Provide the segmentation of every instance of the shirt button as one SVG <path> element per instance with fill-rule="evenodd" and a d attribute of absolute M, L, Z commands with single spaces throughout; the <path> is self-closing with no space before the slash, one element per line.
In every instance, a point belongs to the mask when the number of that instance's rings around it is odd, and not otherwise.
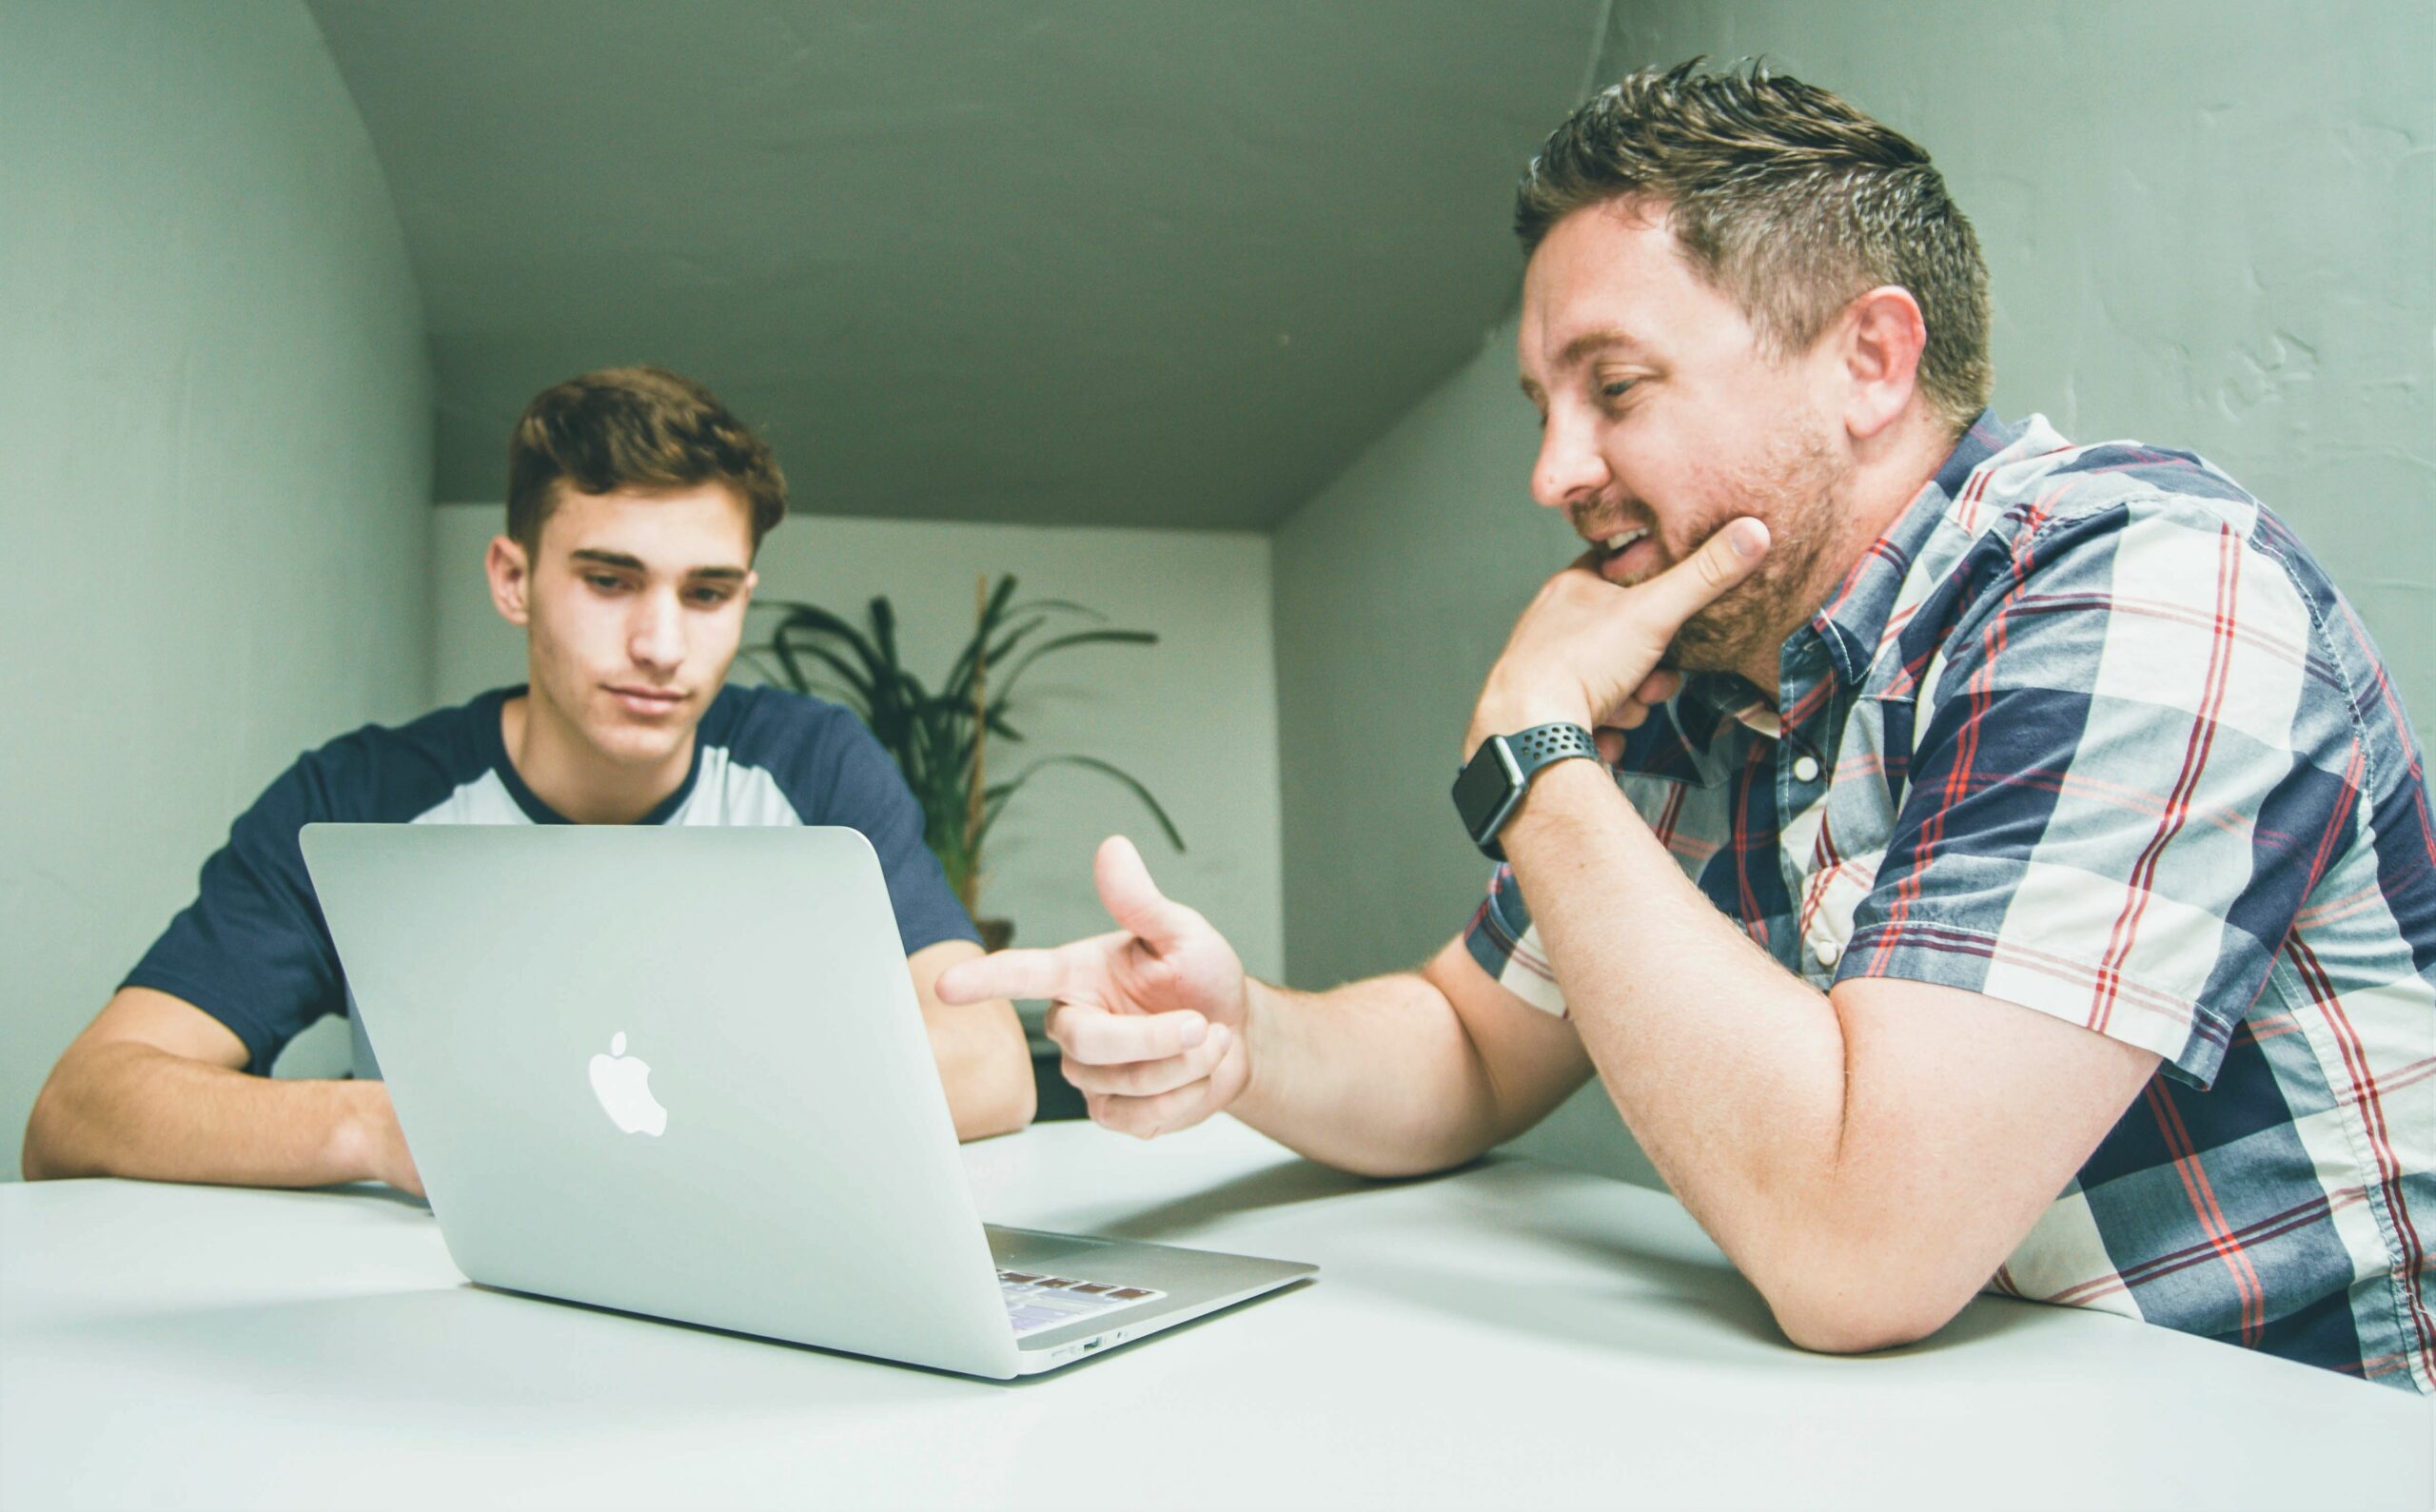
<path fill-rule="evenodd" d="M 1792 771 L 1798 780 L 1806 783 L 1816 780 L 1819 776 L 1820 769 L 1818 762 L 1812 756 L 1805 755 L 1797 758 L 1793 764 Z"/>
<path fill-rule="evenodd" d="M 1813 947 L 1814 957 L 1822 968 L 1833 969 L 1840 958 L 1842 947 L 1839 942 L 1830 938 L 1817 941 Z"/>

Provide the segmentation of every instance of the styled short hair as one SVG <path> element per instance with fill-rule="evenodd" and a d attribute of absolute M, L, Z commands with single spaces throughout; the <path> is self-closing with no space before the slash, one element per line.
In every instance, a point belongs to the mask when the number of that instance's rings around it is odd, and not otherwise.
<path fill-rule="evenodd" d="M 1616 202 L 1665 219 L 1694 270 L 1739 305 L 1768 352 L 1779 358 L 1807 349 L 1854 299 L 1874 286 L 1900 285 L 1918 302 L 1927 332 L 1919 381 L 1934 409 L 1960 435 L 1985 407 L 1993 385 L 1986 268 L 1975 235 L 1922 147 L 1830 93 L 1757 65 L 1703 74 L 1698 58 L 1673 69 L 1639 70 L 1579 107 L 1549 137 L 1518 186 L 1515 228 L 1527 256 L 1566 216 Z"/>
<path fill-rule="evenodd" d="M 537 549 L 542 524 L 559 501 L 561 481 L 585 494 L 672 492 L 716 482 L 729 486 L 749 509 L 754 550 L 786 514 L 786 483 L 770 447 L 698 383 L 654 365 L 597 369 L 544 390 L 530 403 L 510 438 L 506 533 L 529 551 Z"/>

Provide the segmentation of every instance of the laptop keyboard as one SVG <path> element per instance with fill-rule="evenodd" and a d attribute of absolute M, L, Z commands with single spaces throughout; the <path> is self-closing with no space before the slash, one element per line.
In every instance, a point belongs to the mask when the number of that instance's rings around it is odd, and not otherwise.
<path fill-rule="evenodd" d="M 1167 1293 L 1156 1289 L 1118 1286 L 1033 1273 L 1000 1271 L 998 1276 L 1011 1325 L 1018 1336 L 1162 1298 Z"/>

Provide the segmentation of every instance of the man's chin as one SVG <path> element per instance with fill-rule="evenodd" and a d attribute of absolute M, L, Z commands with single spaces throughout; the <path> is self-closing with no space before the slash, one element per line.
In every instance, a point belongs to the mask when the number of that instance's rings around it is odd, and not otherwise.
<path fill-rule="evenodd" d="M 1664 664 L 1684 672 L 1738 672 L 1750 663 L 1755 655 L 1781 637 L 1774 637 L 1757 604 L 1738 604 L 1730 601 L 1702 611 L 1681 624 L 1668 648 Z"/>
<path fill-rule="evenodd" d="M 603 720 L 587 732 L 594 749 L 606 760 L 620 767 L 648 768 L 665 763 L 681 750 L 693 728 L 692 722 L 674 721 L 664 724 L 642 725 L 629 719 Z"/>
<path fill-rule="evenodd" d="M 1698 612 L 1680 625 L 1669 646 L 1669 662 L 1685 670 L 1719 671 L 1738 648 L 1741 626 L 1736 622 L 1739 617 L 1719 614 L 1718 605 Z"/>

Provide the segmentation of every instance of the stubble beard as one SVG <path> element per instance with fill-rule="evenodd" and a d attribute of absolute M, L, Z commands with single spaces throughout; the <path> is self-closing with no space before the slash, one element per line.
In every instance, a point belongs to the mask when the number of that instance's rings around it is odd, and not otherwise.
<path fill-rule="evenodd" d="M 1670 644 L 1665 662 L 1686 671 L 1742 672 L 1763 657 L 1772 662 L 1783 640 L 1818 607 L 1828 586 L 1820 579 L 1840 510 L 1835 497 L 1851 471 L 1815 429 L 1781 431 L 1767 452 L 1728 481 L 1727 496 L 1741 502 L 1701 526 L 1699 541 L 1739 515 L 1755 515 L 1767 524 L 1771 540 L 1766 557 L 1751 576 L 1683 622 Z"/>

